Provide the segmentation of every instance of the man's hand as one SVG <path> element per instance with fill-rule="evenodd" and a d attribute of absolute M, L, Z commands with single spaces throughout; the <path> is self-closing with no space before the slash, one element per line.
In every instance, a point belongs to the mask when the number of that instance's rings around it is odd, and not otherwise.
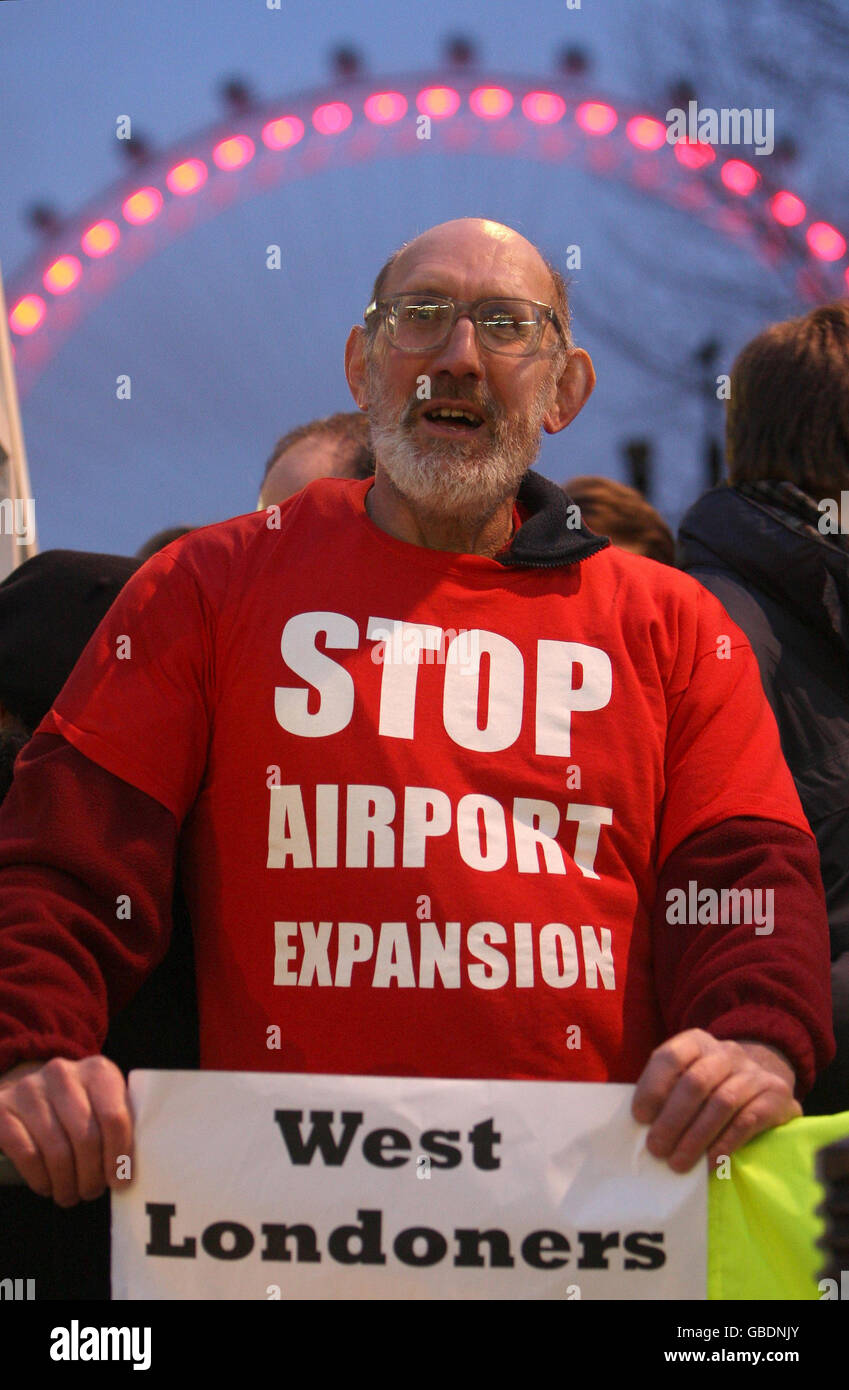
<path fill-rule="evenodd" d="M 712 1165 L 720 1154 L 730 1154 L 760 1132 L 802 1115 L 802 1108 L 794 1098 L 795 1074 L 779 1050 L 754 1042 L 720 1041 L 700 1029 L 691 1029 L 669 1039 L 653 1052 L 637 1084 L 631 1111 L 637 1121 L 651 1126 L 646 1141 L 648 1151 L 658 1158 L 666 1158 L 674 1171 L 687 1172 L 707 1152 Z"/>
<path fill-rule="evenodd" d="M 118 1186 L 117 1167 L 120 1155 L 131 1155 L 132 1123 L 125 1081 L 119 1067 L 101 1055 L 77 1061 L 55 1058 L 46 1063 L 30 1062 L 20 1064 L 0 1079 L 0 1150 L 7 1155 L 31 1189 L 41 1196 L 52 1196 L 58 1205 L 66 1208 L 101 1195 L 106 1185 Z"/>

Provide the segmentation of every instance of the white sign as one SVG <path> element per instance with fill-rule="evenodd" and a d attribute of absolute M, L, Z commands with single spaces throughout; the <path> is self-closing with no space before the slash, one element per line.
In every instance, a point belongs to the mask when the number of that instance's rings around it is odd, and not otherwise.
<path fill-rule="evenodd" d="M 130 1077 L 130 1095 L 137 1126 L 134 1181 L 112 1199 L 112 1282 L 116 1299 L 702 1299 L 706 1297 L 706 1164 L 679 1176 L 645 1151 L 645 1129 L 630 1118 L 631 1086 L 523 1081 L 473 1081 L 239 1073 L 136 1071 Z"/>

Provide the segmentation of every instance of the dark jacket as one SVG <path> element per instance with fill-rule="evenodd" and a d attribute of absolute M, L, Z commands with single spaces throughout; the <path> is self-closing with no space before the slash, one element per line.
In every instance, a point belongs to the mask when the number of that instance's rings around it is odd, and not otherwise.
<path fill-rule="evenodd" d="M 138 559 L 53 549 L 25 561 L 0 584 L 0 700 L 31 732 L 49 709 L 91 635 L 125 583 L 140 566 Z M 66 1211 L 24 1187 L 0 1185 L 0 1277 L 28 1277 L 34 1279 L 36 1300 L 109 1298 L 109 1194 Z M 173 930 L 167 954 L 127 1005 L 112 1020 L 102 1051 L 126 1073 L 137 1067 L 197 1069 L 199 1064 L 197 1004 L 191 929 L 182 891 L 178 884 L 172 906 Z M 45 789 L 46 799 L 57 791 Z"/>
<path fill-rule="evenodd" d="M 737 487 L 720 486 L 707 493 L 686 513 L 679 528 L 679 563 L 715 595 L 749 639 L 757 657 L 765 692 L 776 716 L 784 754 L 793 775 L 804 811 L 819 846 L 831 935 L 833 1001 L 838 1054 L 808 1096 L 805 1107 L 809 1114 L 849 1109 L 849 544 L 842 534 L 821 534 L 817 523 L 823 518 L 814 501 L 789 483 L 765 482 Z"/>

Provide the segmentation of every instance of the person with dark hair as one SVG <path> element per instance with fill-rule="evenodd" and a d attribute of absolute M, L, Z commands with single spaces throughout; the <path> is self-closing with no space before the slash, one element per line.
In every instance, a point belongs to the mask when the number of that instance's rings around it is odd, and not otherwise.
<path fill-rule="evenodd" d="M 119 556 L 55 550 L 35 555 L 13 570 L 0 585 L 0 802 L 11 785 L 15 758 L 45 714 L 68 677 L 85 644 L 127 580 L 139 566 L 139 561 Z"/>
<path fill-rule="evenodd" d="M 742 350 L 732 368 L 726 422 L 727 484 L 710 490 L 684 515 L 679 529 L 680 565 L 715 595 L 753 646 L 766 694 L 777 720 L 782 748 L 818 846 L 830 926 L 836 1057 L 805 1099 L 808 1114 L 849 1110 L 849 663 L 849 538 L 827 525 L 827 502 L 836 510 L 849 483 L 849 303 L 842 301 L 768 328 Z"/>
<path fill-rule="evenodd" d="M 54 550 L 38 554 L 17 567 L 0 585 L 0 803 L 13 783 L 14 761 L 59 694 L 84 648 L 128 580 L 141 567 L 138 560 L 116 555 Z M 103 1299 L 109 1297 L 109 1203 L 107 1195 L 72 1211 L 62 1211 L 25 1188 L 0 1186 L 0 1270 L 10 1272 L 18 1268 L 25 1249 L 28 1276 L 34 1278 L 38 1299 Z M 168 952 L 123 1010 L 113 1016 L 101 1051 L 125 1074 L 135 1067 L 195 1069 L 198 1065 L 198 1026 L 191 933 L 181 889 L 177 886 L 172 907 L 173 929 Z"/>
<path fill-rule="evenodd" d="M 596 533 L 607 536 L 615 546 L 634 554 L 641 555 L 671 566 L 675 565 L 675 541 L 671 531 L 657 511 L 636 489 L 606 477 L 586 475 L 563 482 L 562 488 L 570 500 L 578 505 L 583 523 Z"/>
<path fill-rule="evenodd" d="M 143 561 L 160 551 L 172 542 L 191 532 L 195 528 L 180 524 L 159 531 L 150 537 L 136 552 L 136 558 Z"/>
<path fill-rule="evenodd" d="M 733 365 L 726 414 L 726 455 L 729 481 L 733 487 L 783 482 L 813 498 L 836 497 L 846 488 L 849 465 L 849 383 L 846 376 L 849 357 L 849 301 L 843 300 L 811 310 L 807 315 L 773 325 L 745 346 Z M 796 494 L 788 489 L 782 495 L 792 498 Z"/>
<path fill-rule="evenodd" d="M 266 464 L 259 498 L 258 509 L 281 503 L 315 479 L 325 477 L 364 479 L 374 474 L 374 460 L 371 452 L 367 418 L 356 412 L 341 412 L 309 422 L 294 429 L 279 439 Z"/>
<path fill-rule="evenodd" d="M 345 347 L 346 376 L 358 409 L 367 414 L 377 469 L 372 480 L 318 479 L 279 507 L 279 527 L 259 512 L 195 531 L 148 561 L 125 589 L 20 759 L 0 826 L 0 1143 L 33 1187 L 68 1205 L 118 1181 L 116 1155 L 129 1152 L 133 1127 L 122 1079 L 99 1053 L 108 1018 L 163 952 L 177 841 L 195 931 L 202 1067 L 227 1070 L 630 1082 L 649 1151 L 682 1172 L 800 1114 L 799 1100 L 832 1054 L 826 915 L 815 845 L 802 813 L 749 647 L 741 633 L 718 661 L 715 640 L 728 619 L 716 600 L 688 576 L 623 553 L 585 528 L 569 529 L 563 491 L 532 470 L 542 434 L 564 430 L 587 401 L 596 380 L 588 353 L 573 344 L 548 264 L 523 235 L 489 219 L 460 219 L 429 229 L 396 255 Z M 691 919 L 669 910 L 696 880 L 713 895 L 781 888 L 758 917 Z M 134 919 L 115 932 L 114 894 L 131 894 Z M 269 1027 L 285 1018 L 279 1049 L 268 1049 Z"/>

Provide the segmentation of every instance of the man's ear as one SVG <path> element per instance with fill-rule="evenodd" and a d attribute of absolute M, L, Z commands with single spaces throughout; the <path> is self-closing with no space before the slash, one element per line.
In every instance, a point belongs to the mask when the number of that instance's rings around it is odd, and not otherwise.
<path fill-rule="evenodd" d="M 365 347 L 366 338 L 365 329 L 356 324 L 349 333 L 345 349 L 345 372 L 349 387 L 355 402 L 361 410 L 367 409 L 368 404 Z"/>
<path fill-rule="evenodd" d="M 580 411 L 594 388 L 596 379 L 592 362 L 586 350 L 572 347 L 557 383 L 554 403 L 543 418 L 543 426 L 547 433 L 557 433 L 568 425 Z"/>

